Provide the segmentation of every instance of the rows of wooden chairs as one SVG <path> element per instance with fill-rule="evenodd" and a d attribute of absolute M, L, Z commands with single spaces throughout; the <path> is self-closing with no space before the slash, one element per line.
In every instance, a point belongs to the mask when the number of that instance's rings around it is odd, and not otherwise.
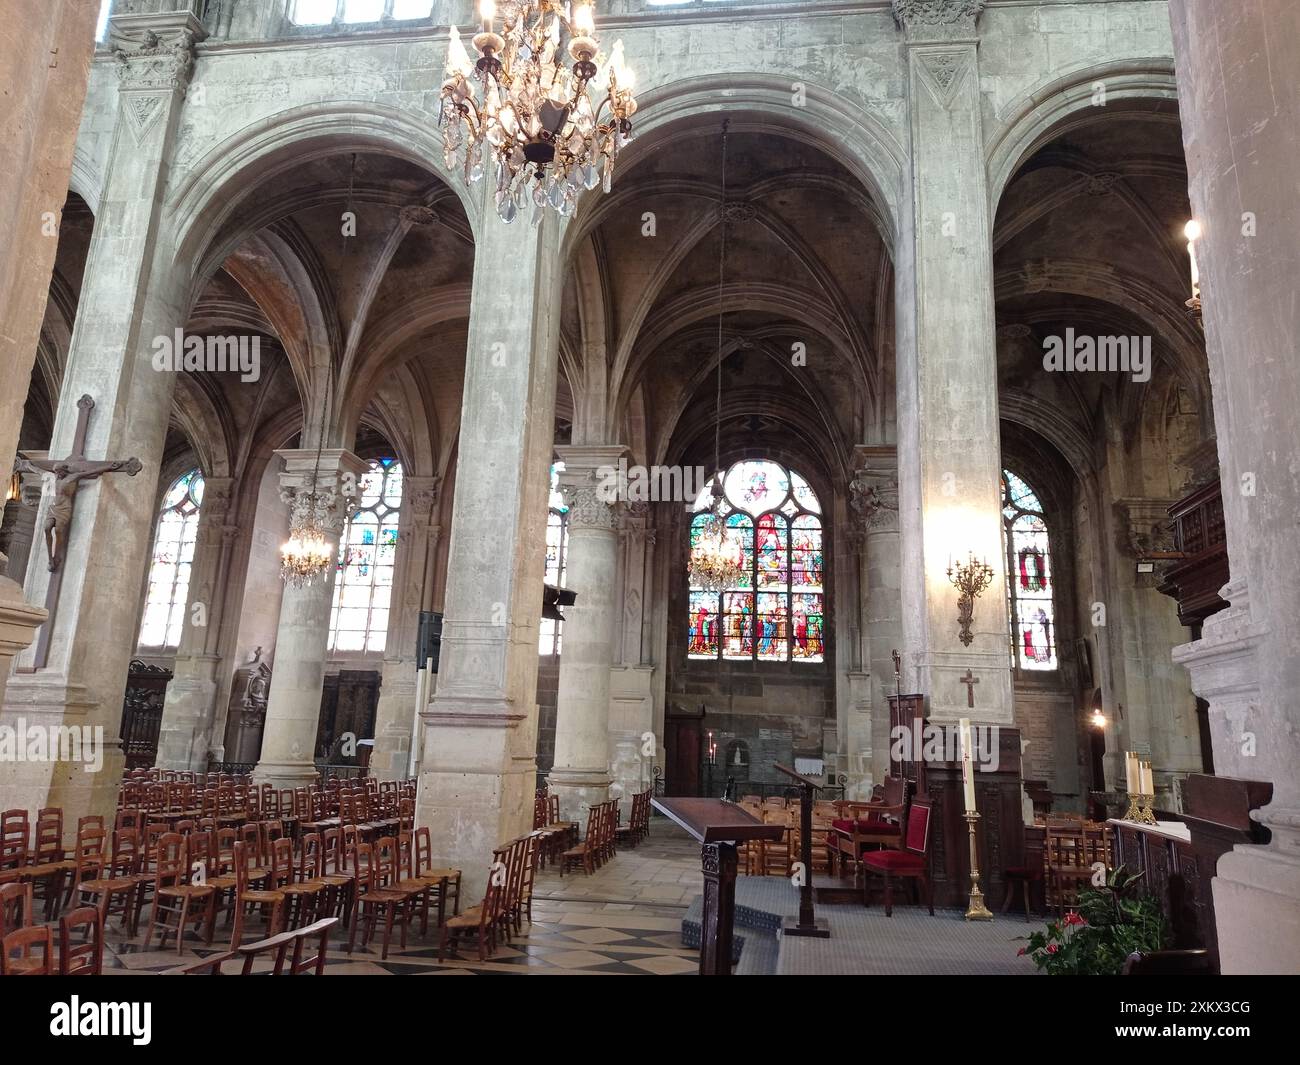
<path fill-rule="evenodd" d="M 801 811 L 798 804 L 789 805 L 781 798 L 759 800 L 755 797 L 744 797 L 739 805 L 765 823 L 783 827 L 783 835 L 778 840 L 750 841 L 742 848 L 745 875 L 766 875 L 789 876 L 793 862 L 799 861 L 802 852 Z M 832 803 L 817 802 L 813 808 L 811 847 L 814 874 L 830 871 L 831 855 L 826 838 L 836 811 Z"/>
<path fill-rule="evenodd" d="M 499 942 L 511 942 L 514 935 L 521 933 L 524 919 L 532 923 L 532 898 L 542 839 L 541 830 L 535 830 L 495 849 L 482 903 L 446 921 L 442 927 L 437 957 L 441 961 L 449 949 L 454 952 L 457 944 L 467 939 L 474 940 L 480 962 L 494 953 Z"/>
<path fill-rule="evenodd" d="M 619 815 L 619 803 L 615 800 L 594 804 L 589 808 L 586 834 L 582 841 L 567 849 L 560 855 L 560 872 L 562 876 L 569 868 L 580 865 L 589 875 L 615 855 L 616 845 L 616 831 Z"/>
<path fill-rule="evenodd" d="M 632 795 L 631 807 L 628 825 L 616 824 L 616 844 L 634 847 L 649 834 L 651 807 L 653 788 Z"/>
<path fill-rule="evenodd" d="M 429 911 L 436 904 L 438 925 L 460 912 L 460 870 L 431 868 L 429 829 L 410 830 L 406 802 L 396 788 L 391 794 L 401 813 L 391 824 L 395 832 L 371 843 L 364 835 L 389 823 L 337 823 L 310 833 L 302 821 L 296 848 L 285 821 L 277 818 L 231 826 L 213 817 L 159 822 L 140 810 L 120 809 L 110 836 L 100 816 L 81 818 L 71 857 L 61 849 L 61 811 L 40 811 L 35 846 L 31 846 L 25 810 L 0 814 L 4 877 L 0 882 L 0 937 L 33 925 L 34 887 L 43 888 L 47 923 L 75 904 L 74 912 L 88 905 L 98 916 L 97 933 L 116 915 L 128 937 L 136 936 L 144 908 L 152 902 L 143 946 L 149 950 L 156 933 L 162 950 L 174 935 L 177 954 L 181 953 L 185 929 L 194 925 L 211 944 L 217 918 L 224 909 L 231 931 L 231 950 L 239 948 L 249 912 L 261 911 L 270 937 L 336 916 L 350 926 L 349 950 L 360 927 L 366 944 L 381 918 L 385 923 L 383 952 L 386 958 L 394 923 L 399 924 L 404 947 L 408 923 L 418 914 L 423 936 L 428 933 Z M 32 946 L 14 945 L 20 959 L 41 954 L 42 933 L 31 933 Z M 386 908 L 386 892 L 400 892 L 399 906 Z M 58 841 L 58 847 L 45 843 L 48 835 Z"/>
<path fill-rule="evenodd" d="M 535 797 L 534 806 L 533 831 L 541 833 L 539 848 L 539 861 L 542 866 L 558 861 L 565 850 L 577 844 L 579 839 L 579 824 L 575 821 L 562 820 L 560 813 L 558 796 L 540 790 Z"/>

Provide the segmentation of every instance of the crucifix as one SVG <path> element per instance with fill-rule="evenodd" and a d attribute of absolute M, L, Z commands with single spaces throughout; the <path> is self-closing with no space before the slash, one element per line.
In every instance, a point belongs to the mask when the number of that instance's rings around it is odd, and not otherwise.
<path fill-rule="evenodd" d="M 133 476 L 141 470 L 143 464 L 135 457 L 124 460 L 88 461 L 85 456 L 85 443 L 90 413 L 96 405 L 90 395 L 84 395 L 77 401 L 78 417 L 71 453 L 64 459 L 29 459 L 21 456 L 15 465 L 19 472 L 40 472 L 53 479 L 52 500 L 47 510 L 42 529 L 47 550 L 49 577 L 44 605 L 48 614 L 37 638 L 32 671 L 43 668 L 47 663 L 50 635 L 53 628 L 61 583 L 69 530 L 76 496 L 82 481 L 97 480 L 104 473 L 123 472 Z"/>
<path fill-rule="evenodd" d="M 963 684 L 967 687 L 968 693 L 968 708 L 973 708 L 975 705 L 973 694 L 973 686 L 979 682 L 978 678 L 972 675 L 972 671 L 968 668 L 964 677 L 958 678 L 958 682 Z"/>

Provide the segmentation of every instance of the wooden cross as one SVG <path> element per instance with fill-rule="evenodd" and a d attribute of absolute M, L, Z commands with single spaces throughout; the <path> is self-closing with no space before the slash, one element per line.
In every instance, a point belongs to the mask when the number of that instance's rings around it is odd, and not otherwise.
<path fill-rule="evenodd" d="M 63 460 L 19 458 L 15 466 L 19 472 L 40 472 L 54 477 L 52 500 L 47 510 L 43 526 L 50 575 L 44 604 L 48 615 L 39 632 L 31 671 L 44 668 L 47 662 L 50 637 L 54 624 L 61 583 L 68 536 L 76 495 L 82 481 L 95 480 L 105 473 L 124 472 L 133 477 L 143 467 L 138 458 L 93 462 L 85 459 L 85 444 L 90 413 L 96 405 L 90 395 L 84 395 L 77 401 L 78 417 L 71 453 Z"/>
<path fill-rule="evenodd" d="M 973 708 L 975 705 L 973 695 L 973 686 L 979 682 L 978 678 L 973 676 L 972 671 L 968 668 L 964 677 L 958 678 L 959 683 L 966 685 L 968 692 L 968 708 Z"/>

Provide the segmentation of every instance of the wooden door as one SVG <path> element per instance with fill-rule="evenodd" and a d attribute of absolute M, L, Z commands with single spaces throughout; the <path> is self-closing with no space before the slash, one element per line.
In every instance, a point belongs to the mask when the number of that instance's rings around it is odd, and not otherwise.
<path fill-rule="evenodd" d="M 671 796 L 697 796 L 701 794 L 700 776 L 702 748 L 702 718 L 697 716 L 685 717 L 669 717 L 665 718 L 666 744 L 666 771 L 665 794 Z"/>

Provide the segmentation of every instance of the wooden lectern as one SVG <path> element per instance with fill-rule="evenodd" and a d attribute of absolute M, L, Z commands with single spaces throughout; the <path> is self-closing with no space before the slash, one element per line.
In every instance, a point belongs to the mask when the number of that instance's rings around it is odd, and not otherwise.
<path fill-rule="evenodd" d="M 701 843 L 704 884 L 699 971 L 701 975 L 731 975 L 736 878 L 738 869 L 736 844 L 753 840 L 779 840 L 785 831 L 782 826 L 765 824 L 735 805 L 720 799 L 679 797 L 653 799 L 654 806 Z"/>

